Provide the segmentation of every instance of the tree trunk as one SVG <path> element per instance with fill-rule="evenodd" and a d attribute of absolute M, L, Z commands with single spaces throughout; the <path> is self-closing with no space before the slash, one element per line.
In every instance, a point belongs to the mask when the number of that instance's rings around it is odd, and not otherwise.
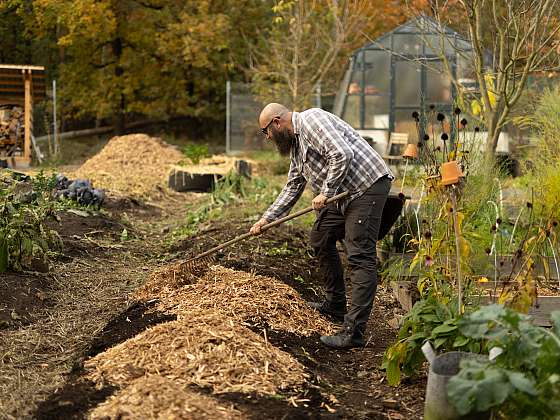
<path fill-rule="evenodd" d="M 495 154 L 500 134 L 503 128 L 500 123 L 500 121 L 504 112 L 504 106 L 500 97 L 492 110 L 486 113 L 487 128 L 488 132 L 486 140 L 486 145 L 485 152 L 488 157 L 493 157 Z"/>
<path fill-rule="evenodd" d="M 123 92 L 124 88 L 123 86 L 122 77 L 124 70 L 120 64 L 120 62 L 122 55 L 122 39 L 118 37 L 113 40 L 112 48 L 116 63 L 114 74 L 115 74 L 116 81 L 115 85 L 119 91 L 119 102 L 115 110 L 114 120 L 115 134 L 120 135 L 124 134 L 125 126 L 125 97 Z"/>

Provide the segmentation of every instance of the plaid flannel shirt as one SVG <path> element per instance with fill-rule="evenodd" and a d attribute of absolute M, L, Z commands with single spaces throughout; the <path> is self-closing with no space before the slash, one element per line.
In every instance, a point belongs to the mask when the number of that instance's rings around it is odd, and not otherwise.
<path fill-rule="evenodd" d="M 291 160 L 287 183 L 274 202 L 262 216 L 268 221 L 272 221 L 288 214 L 302 194 L 308 181 L 314 194 L 322 193 L 328 198 L 345 191 L 350 191 L 349 198 L 339 202 L 340 209 L 343 213 L 349 202 L 361 195 L 378 180 L 385 176 L 394 177 L 387 165 L 375 150 L 346 122 L 334 115 L 319 108 L 312 108 L 300 113 L 292 112 L 292 123 L 297 140 L 291 150 Z"/>

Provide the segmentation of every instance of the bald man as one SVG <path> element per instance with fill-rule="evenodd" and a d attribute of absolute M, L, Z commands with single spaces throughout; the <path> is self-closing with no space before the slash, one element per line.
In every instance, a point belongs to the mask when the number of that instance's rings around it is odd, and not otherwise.
<path fill-rule="evenodd" d="M 332 336 L 322 336 L 321 340 L 325 345 L 339 349 L 364 346 L 364 332 L 371 312 L 377 284 L 376 259 L 376 243 L 383 209 L 394 177 L 385 162 L 365 140 L 348 124 L 336 116 L 321 109 L 314 108 L 301 112 L 291 111 L 281 104 L 272 103 L 265 106 L 259 117 L 260 128 L 267 139 L 273 142 L 281 155 L 290 156 L 291 160 L 287 183 L 275 201 L 249 231 L 253 234 L 260 234 L 262 226 L 289 213 L 303 192 L 308 182 L 315 196 L 311 202 L 317 217 L 310 235 L 310 242 L 318 259 L 324 277 L 326 298 L 323 302 L 308 302 L 319 312 L 343 324 L 339 332 Z M 351 306 L 347 309 L 343 270 L 336 246 L 337 240 L 344 240 L 352 287 Z M 325 205 L 327 199 L 346 191 L 350 193 L 343 201 Z"/>

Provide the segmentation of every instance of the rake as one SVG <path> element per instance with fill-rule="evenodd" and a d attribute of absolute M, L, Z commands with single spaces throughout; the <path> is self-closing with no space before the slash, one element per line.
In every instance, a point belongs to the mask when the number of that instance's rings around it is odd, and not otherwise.
<path fill-rule="evenodd" d="M 180 264 L 181 271 L 199 275 L 202 272 L 214 261 L 213 255 L 220 250 L 253 236 L 255 236 L 248 232 L 228 241 L 220 244 Z M 262 226 L 260 231 L 262 232 L 279 225 L 285 222 L 296 218 L 312 211 L 314 207 L 308 207 L 306 208 L 284 217 Z M 327 199 L 325 204 L 329 204 L 345 197 L 348 195 L 348 191 L 346 191 Z"/>

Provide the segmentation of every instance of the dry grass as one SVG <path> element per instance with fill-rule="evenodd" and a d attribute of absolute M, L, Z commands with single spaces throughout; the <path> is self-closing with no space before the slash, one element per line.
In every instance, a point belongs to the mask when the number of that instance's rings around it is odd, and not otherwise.
<path fill-rule="evenodd" d="M 187 420 L 210 419 L 239 419 L 243 418 L 238 410 L 219 402 L 212 398 L 195 392 L 188 389 L 186 381 L 162 376 L 149 376 L 136 379 L 127 387 L 119 391 L 107 401 L 97 407 L 90 413 L 89 418 L 98 420 L 131 419 L 183 419 Z"/>
<path fill-rule="evenodd" d="M 189 316 L 179 320 L 157 325 L 89 360 L 84 365 L 90 379 L 101 386 L 107 382 L 120 387 L 128 385 L 138 378 L 155 375 L 185 381 L 185 383 L 209 388 L 215 393 L 240 392 L 244 393 L 275 394 L 280 390 L 297 388 L 305 382 L 305 375 L 303 366 L 288 354 L 274 347 L 261 337 L 232 319 L 224 318 L 218 311 L 202 312 L 190 311 Z"/>
<path fill-rule="evenodd" d="M 183 282 L 179 284 L 173 270 L 167 271 L 167 277 L 160 272 L 153 276 L 134 296 L 141 300 L 159 299 L 158 310 L 176 314 L 181 318 L 188 317 L 192 310 L 216 312 L 228 317 L 250 323 L 251 325 L 290 332 L 306 336 L 317 334 L 327 334 L 333 332 L 333 325 L 320 316 L 318 312 L 310 308 L 294 289 L 278 280 L 272 278 L 229 269 L 219 266 L 211 266 L 200 279 L 190 273 L 181 278 Z M 176 268 L 181 264 L 170 266 Z"/>
<path fill-rule="evenodd" d="M 145 134 L 131 134 L 112 138 L 101 151 L 84 163 L 72 176 L 90 179 L 96 187 L 106 189 L 113 195 L 132 196 L 142 198 L 152 198 L 160 196 L 167 191 L 167 182 L 171 167 L 183 158 L 182 152 L 158 138 L 149 137 Z"/>
<path fill-rule="evenodd" d="M 29 418 L 37 403 L 52 393 L 57 387 L 61 387 L 66 380 L 65 376 L 79 357 L 87 351 L 92 339 L 125 305 L 126 295 L 138 285 L 145 275 L 141 268 L 144 262 L 132 255 L 124 254 L 121 250 L 118 255 L 108 255 L 102 259 L 89 256 L 86 260 L 78 257 L 68 264 L 56 265 L 53 273 L 49 275 L 52 289 L 47 291 L 46 298 L 53 305 L 42 314 L 35 314 L 40 318 L 31 324 L 14 330 L 0 331 L 0 419 L 12 419 Z"/>

